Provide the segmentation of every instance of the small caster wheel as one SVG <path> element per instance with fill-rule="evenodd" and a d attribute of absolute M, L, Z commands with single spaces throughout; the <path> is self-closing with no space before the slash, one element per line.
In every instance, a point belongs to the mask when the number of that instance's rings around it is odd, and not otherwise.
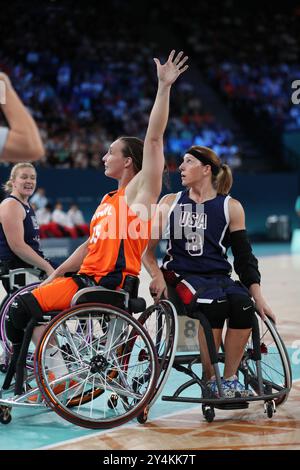
<path fill-rule="evenodd" d="M 214 408 L 210 407 L 208 407 L 202 406 L 202 409 L 203 415 L 206 421 L 210 423 L 214 421 L 215 415 Z"/>
<path fill-rule="evenodd" d="M 267 413 L 268 418 L 272 418 L 274 413 L 276 412 L 276 409 L 274 401 L 270 401 L 265 403 L 265 413 Z"/>
<path fill-rule="evenodd" d="M 116 408 L 118 401 L 118 395 L 116 394 L 112 394 L 108 400 L 108 404 L 107 402 L 109 408 L 112 409 Z"/>
<path fill-rule="evenodd" d="M 147 421 L 149 412 L 149 408 L 147 406 L 143 411 L 143 412 L 138 415 L 137 418 L 138 423 L 143 424 L 145 424 Z"/>
<path fill-rule="evenodd" d="M 3 406 L 1 407 L 0 408 L 0 422 L 3 424 L 8 424 L 10 423 L 12 419 L 11 414 L 11 408 Z"/>
<path fill-rule="evenodd" d="M 5 373 L 7 372 L 8 367 L 4 364 L 0 364 L 0 372 Z"/>
<path fill-rule="evenodd" d="M 265 387 L 265 394 L 267 395 L 272 394 L 272 386 L 271 384 L 267 384 Z"/>

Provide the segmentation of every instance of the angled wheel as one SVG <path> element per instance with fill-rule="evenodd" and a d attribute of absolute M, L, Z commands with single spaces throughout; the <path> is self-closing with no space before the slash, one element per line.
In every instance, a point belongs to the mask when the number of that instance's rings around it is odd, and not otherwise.
<path fill-rule="evenodd" d="M 176 310 L 171 302 L 167 300 L 160 300 L 158 304 L 148 307 L 140 316 L 138 320 L 149 334 L 153 342 L 157 354 L 159 366 L 159 374 L 153 396 L 149 404 L 149 408 L 153 405 L 162 391 L 164 386 L 171 371 L 176 351 L 178 336 L 178 323 Z"/>
<path fill-rule="evenodd" d="M 276 407 L 285 402 L 288 396 L 292 383 L 292 375 L 290 362 L 287 350 L 278 332 L 274 323 L 268 317 L 264 322 L 257 313 L 259 323 L 260 335 L 261 360 L 262 380 L 265 394 L 270 394 L 282 391 L 286 389 L 285 393 L 278 397 L 274 397 L 274 402 Z M 245 356 L 245 363 L 248 369 L 248 379 L 250 387 L 257 393 L 259 393 L 258 380 L 255 361 L 253 359 L 253 344 L 251 339 L 246 347 Z M 241 371 L 243 374 L 243 367 Z"/>
<path fill-rule="evenodd" d="M 146 407 L 154 392 L 158 370 L 157 356 L 152 341 L 139 322 L 122 310 L 103 304 L 84 304 L 62 312 L 49 323 L 37 348 L 35 360 L 36 376 L 39 387 L 47 403 L 54 411 L 65 419 L 77 425 L 93 429 L 109 428 L 120 425 L 134 418 Z M 50 376 L 46 363 L 46 351 L 53 341 L 60 351 L 67 341 L 69 348 L 68 356 L 64 359 L 69 372 L 62 377 L 55 378 Z M 77 325 L 83 320 L 93 323 L 93 334 L 88 338 Z M 131 341 L 130 353 L 125 347 Z"/>
<path fill-rule="evenodd" d="M 0 318 L 0 334 L 3 350 L 3 364 L 1 364 L 3 370 L 7 369 L 12 352 L 12 346 L 6 334 L 5 323 L 9 310 L 10 306 L 15 299 L 17 295 L 21 294 L 25 292 L 30 292 L 40 284 L 40 282 L 36 282 L 31 284 L 30 284 L 21 288 L 13 293 L 13 294 L 6 298 L 1 307 Z M 33 348 L 28 353 L 26 364 L 26 368 L 33 370 L 33 360 L 34 352 Z"/>

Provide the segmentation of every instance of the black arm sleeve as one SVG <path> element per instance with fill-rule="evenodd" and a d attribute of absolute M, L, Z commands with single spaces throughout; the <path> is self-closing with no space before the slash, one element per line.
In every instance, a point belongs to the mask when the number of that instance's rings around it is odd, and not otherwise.
<path fill-rule="evenodd" d="M 230 234 L 230 238 L 232 251 L 234 258 L 234 267 L 235 271 L 238 275 L 242 283 L 248 288 L 255 283 L 260 284 L 261 277 L 260 273 L 258 269 L 258 262 L 255 256 L 253 255 L 252 250 L 247 234 L 246 230 L 238 230 Z"/>

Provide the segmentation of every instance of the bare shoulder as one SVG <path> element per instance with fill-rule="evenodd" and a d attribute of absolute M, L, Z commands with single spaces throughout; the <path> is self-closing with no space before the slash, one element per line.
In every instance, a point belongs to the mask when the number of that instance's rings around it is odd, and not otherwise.
<path fill-rule="evenodd" d="M 231 198 L 229 201 L 229 205 L 230 231 L 241 230 L 245 229 L 245 213 L 242 205 L 238 200 Z"/>
<path fill-rule="evenodd" d="M 237 199 L 231 198 L 229 200 L 229 212 L 232 213 L 238 214 L 239 213 L 243 213 L 244 211 L 242 204 Z"/>
<path fill-rule="evenodd" d="M 16 200 L 11 198 L 7 198 L 2 201 L 0 205 L 0 212 L 2 216 L 8 215 L 11 217 L 13 213 L 13 215 L 18 217 L 19 216 L 25 216 L 25 211 L 22 205 Z"/>
<path fill-rule="evenodd" d="M 159 205 L 163 205 L 164 204 L 169 206 L 170 208 L 173 203 L 174 202 L 177 195 L 176 193 L 170 193 L 165 195 L 160 199 L 159 204 Z"/>

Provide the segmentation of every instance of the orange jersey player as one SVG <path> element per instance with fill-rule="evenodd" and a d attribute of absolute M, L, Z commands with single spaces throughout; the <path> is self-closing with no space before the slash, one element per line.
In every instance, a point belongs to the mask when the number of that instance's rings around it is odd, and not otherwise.
<path fill-rule="evenodd" d="M 172 85 L 181 73 L 185 71 L 188 66 L 184 65 L 187 59 L 181 51 L 176 55 L 172 50 L 166 63 L 162 65 L 158 59 L 154 59 L 157 68 L 158 86 L 155 101 L 149 119 L 149 123 L 144 142 L 134 137 L 120 137 L 111 144 L 107 153 L 103 158 L 105 169 L 105 175 L 118 180 L 118 190 L 108 194 L 104 197 L 92 220 L 89 239 L 78 248 L 41 286 L 34 290 L 32 294 L 42 311 L 59 310 L 69 307 L 71 299 L 79 287 L 75 277 L 63 277 L 66 272 L 77 272 L 81 280 L 90 281 L 112 289 L 123 286 L 124 279 L 127 274 L 138 275 L 141 267 L 141 259 L 149 240 L 151 220 L 151 209 L 156 203 L 162 188 L 162 177 L 164 169 L 163 136 L 168 121 L 170 90 Z"/>

